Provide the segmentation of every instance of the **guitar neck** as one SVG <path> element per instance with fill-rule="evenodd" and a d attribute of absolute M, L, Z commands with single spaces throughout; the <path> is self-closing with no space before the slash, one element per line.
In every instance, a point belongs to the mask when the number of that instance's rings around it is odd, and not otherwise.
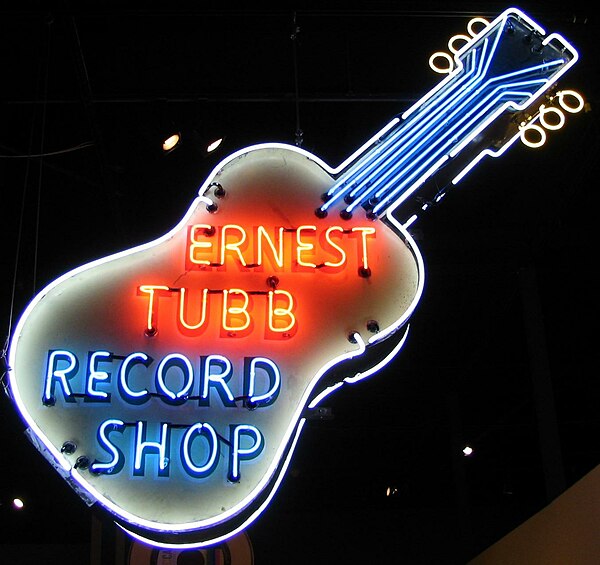
<path fill-rule="evenodd" d="M 576 54 L 559 35 L 543 37 L 543 31 L 517 10 L 506 12 L 488 26 L 458 53 L 457 69 L 406 112 L 401 119 L 389 126 L 378 140 L 337 178 L 320 210 L 324 215 L 328 210 L 338 209 L 342 217 L 348 217 L 363 208 L 372 219 L 396 208 L 406 200 L 433 175 L 465 149 L 469 143 L 501 115 L 526 108 L 575 62 Z"/>

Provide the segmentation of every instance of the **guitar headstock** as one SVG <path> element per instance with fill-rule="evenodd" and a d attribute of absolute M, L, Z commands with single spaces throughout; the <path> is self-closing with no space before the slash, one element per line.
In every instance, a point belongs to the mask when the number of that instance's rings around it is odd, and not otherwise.
<path fill-rule="evenodd" d="M 555 83 L 578 60 L 578 53 L 567 40 L 557 33 L 546 34 L 545 30 L 518 9 L 512 8 L 507 10 L 490 23 L 482 18 L 475 18 L 468 23 L 467 34 L 454 35 L 448 42 L 448 52 L 436 52 L 429 59 L 430 66 L 437 72 L 448 74 L 448 78 L 405 113 L 406 118 L 415 108 L 425 104 L 459 76 L 463 76 L 464 90 L 482 91 L 487 90 L 490 98 L 505 101 L 505 107 L 514 110 L 524 110 Z"/>
<path fill-rule="evenodd" d="M 547 132 L 559 129 L 565 124 L 566 115 L 580 112 L 586 106 L 583 97 L 574 90 L 558 90 L 557 81 L 578 61 L 578 53 L 568 41 L 557 33 L 546 34 L 545 30 L 520 11 L 513 8 L 506 11 L 492 22 L 479 17 L 469 20 L 465 34 L 457 34 L 451 37 L 447 43 L 448 51 L 436 51 L 429 59 L 429 65 L 436 72 L 449 75 L 448 80 L 457 74 L 468 73 L 475 67 L 473 61 L 489 60 L 488 68 L 479 65 L 477 72 L 485 73 L 487 81 L 479 80 L 483 83 L 496 83 L 498 93 L 501 87 L 505 89 L 505 95 L 513 96 L 503 104 L 499 111 L 509 111 L 506 119 L 496 121 L 495 127 L 489 127 L 487 133 L 480 137 L 487 138 L 488 147 L 484 149 L 451 181 L 456 184 L 485 156 L 499 157 L 518 140 L 528 147 L 534 148 L 541 147 L 546 142 Z M 455 155 L 467 144 L 463 143 L 451 153 Z M 497 118 L 500 112 L 496 111 L 493 115 Z"/>

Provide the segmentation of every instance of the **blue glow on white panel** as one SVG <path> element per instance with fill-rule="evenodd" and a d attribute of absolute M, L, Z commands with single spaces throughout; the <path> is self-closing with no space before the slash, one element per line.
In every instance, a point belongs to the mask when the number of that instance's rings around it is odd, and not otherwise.
<path fill-rule="evenodd" d="M 108 436 L 109 432 L 114 431 L 122 433 L 125 428 L 124 422 L 119 419 L 110 419 L 103 422 L 98 429 L 97 436 L 99 445 L 108 453 L 112 456 L 109 462 L 103 463 L 96 460 L 90 466 L 90 472 L 97 473 L 113 474 L 119 472 L 124 463 L 124 457 L 122 453 L 110 440 Z"/>
<path fill-rule="evenodd" d="M 133 364 L 142 364 L 147 367 L 149 365 L 150 359 L 148 355 L 142 352 L 134 352 L 126 357 L 123 361 L 119 370 L 119 389 L 122 396 L 130 402 L 137 404 L 144 402 L 150 398 L 150 394 L 147 389 L 137 390 L 133 390 L 129 385 L 128 380 L 129 372 Z"/>
<path fill-rule="evenodd" d="M 198 478 L 206 477 L 212 473 L 218 463 L 220 451 L 220 444 L 215 430 L 209 423 L 197 423 L 186 430 L 181 443 L 181 458 L 183 465 L 185 471 L 193 477 Z M 204 465 L 197 465 L 192 458 L 192 451 L 193 441 L 197 436 L 204 437 L 208 448 L 208 456 Z"/>
<path fill-rule="evenodd" d="M 281 385 L 281 375 L 278 366 L 270 359 L 262 357 L 255 357 L 250 360 L 248 386 L 248 390 L 246 393 L 251 403 L 272 403 L 277 396 Z M 270 387 L 264 394 L 255 394 L 255 385 L 257 368 L 262 369 L 266 373 L 269 378 L 270 383 Z"/>
<path fill-rule="evenodd" d="M 201 399 L 209 399 L 209 391 L 210 387 L 214 387 L 226 405 L 235 406 L 234 396 L 227 384 L 233 373 L 231 361 L 226 357 L 217 354 L 206 356 L 204 360 L 203 382 L 201 392 Z M 219 369 L 219 373 L 212 373 L 213 366 Z"/>
<path fill-rule="evenodd" d="M 178 353 L 172 353 L 164 357 L 159 364 L 156 371 L 156 385 L 157 391 L 165 395 L 172 400 L 184 399 L 192 389 L 194 376 L 192 364 L 186 356 Z M 176 393 L 166 386 L 166 374 L 169 368 L 174 366 L 180 368 L 184 378 L 184 386 Z"/>
<path fill-rule="evenodd" d="M 110 394 L 104 391 L 95 389 L 96 383 L 109 381 L 110 375 L 105 371 L 99 371 L 96 364 L 103 361 L 108 362 L 113 358 L 111 353 L 107 351 L 95 351 L 89 356 L 88 369 L 88 376 L 86 386 L 86 393 L 88 397 L 103 400 L 110 400 Z"/>
<path fill-rule="evenodd" d="M 167 476 L 169 461 L 167 452 L 169 441 L 170 431 L 167 423 L 162 423 L 160 429 L 159 441 L 146 440 L 147 427 L 147 423 L 139 420 L 136 425 L 134 470 L 133 471 L 134 475 L 145 475 L 145 459 L 148 452 L 158 455 L 158 476 Z"/>
<path fill-rule="evenodd" d="M 291 441 L 290 448 L 283 460 L 282 472 L 278 474 L 273 487 L 258 508 L 253 512 L 237 527 L 232 529 L 225 534 L 212 537 L 203 541 L 187 543 L 169 543 L 152 540 L 132 531 L 123 525 L 118 523 L 117 526 L 137 540 L 143 543 L 156 547 L 164 549 L 191 549 L 200 548 L 216 544 L 221 543 L 243 531 L 246 527 L 255 521 L 270 504 L 287 472 L 291 459 L 296 447 L 302 431 L 306 423 L 306 418 L 300 418 L 296 429 Z M 135 524 L 135 521 L 129 519 L 129 522 Z M 109 501 L 108 507 L 113 504 Z"/>
<path fill-rule="evenodd" d="M 69 384 L 69 379 L 75 375 L 78 369 L 78 362 L 77 358 L 72 352 L 65 350 L 56 350 L 49 352 L 43 397 L 43 404 L 53 404 L 55 401 L 54 391 L 57 381 L 62 389 L 64 397 L 67 402 L 75 402 L 72 389 Z M 66 361 L 67 367 L 63 366 Z M 62 368 L 58 367 L 62 364 Z"/>
<path fill-rule="evenodd" d="M 258 456 L 264 447 L 264 440 L 261 432 L 255 426 L 249 425 L 231 425 L 232 432 L 230 454 L 230 466 L 229 479 L 234 482 L 240 480 L 240 462 L 244 460 L 249 460 Z M 253 441 L 252 445 L 248 447 L 241 447 L 242 436 L 252 437 Z"/>

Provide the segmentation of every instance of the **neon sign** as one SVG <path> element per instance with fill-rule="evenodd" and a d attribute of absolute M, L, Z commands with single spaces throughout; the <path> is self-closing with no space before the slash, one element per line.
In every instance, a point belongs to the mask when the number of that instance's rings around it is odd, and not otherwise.
<path fill-rule="evenodd" d="M 454 185 L 486 155 L 499 156 L 531 127 L 551 130 L 564 122 L 562 110 L 572 113 L 584 105 L 576 93 L 550 91 L 552 86 L 578 59 L 576 52 L 560 34 L 548 34 L 521 11 L 510 8 L 491 23 L 474 21 L 459 50 L 452 39 L 452 68 L 444 79 L 400 118 L 395 118 L 335 170 L 303 149 L 276 143 L 251 146 L 230 156 L 216 167 L 179 223 L 160 239 L 81 266 L 51 283 L 30 303 L 17 325 L 10 347 L 10 392 L 36 443 L 58 471 L 89 501 L 102 504 L 131 536 L 161 547 L 200 547 L 219 543 L 244 529 L 267 507 L 284 476 L 308 413 L 333 391 L 371 376 L 398 353 L 407 337 L 407 323 L 423 292 L 424 272 L 422 257 L 407 229 L 426 208 L 445 194 L 427 184 L 431 176 L 448 171 Z M 426 199 L 409 199 L 418 190 Z"/>

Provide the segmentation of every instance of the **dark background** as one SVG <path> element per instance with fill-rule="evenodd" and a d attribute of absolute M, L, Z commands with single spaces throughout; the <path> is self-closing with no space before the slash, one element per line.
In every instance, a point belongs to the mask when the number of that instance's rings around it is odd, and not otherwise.
<path fill-rule="evenodd" d="M 528 518 L 600 463 L 598 369 L 597 238 L 599 136 L 598 125 L 598 23 L 585 1 L 520 3 L 520 7 L 549 31 L 560 31 L 580 50 L 581 60 L 559 85 L 580 90 L 588 103 L 585 112 L 568 117 L 565 129 L 550 133 L 547 145 L 535 151 L 518 144 L 501 159 L 484 161 L 444 201 L 416 224 L 413 231 L 427 264 L 425 293 L 411 323 L 409 342 L 393 364 L 369 380 L 330 397 L 333 420 L 309 422 L 282 486 L 267 512 L 247 530 L 257 563 L 464 563 Z M 428 69 L 427 58 L 478 14 L 492 19 L 509 5 L 492 2 L 371 2 L 347 4 L 248 5 L 233 7 L 177 2 L 155 4 L 105 2 L 90 9 L 76 2 L 13 3 L 0 9 L 0 197 L 2 216 L 1 332 L 4 339 L 33 295 L 59 275 L 89 261 L 159 237 L 177 222 L 212 169 L 226 155 L 247 145 L 267 141 L 295 143 L 297 129 L 303 130 L 303 147 L 334 166 L 443 78 Z M 102 511 L 87 508 L 26 440 L 21 422 L 4 394 L 0 400 L 0 540 L 5 556 L 47 553 L 39 562 L 81 563 L 88 559 L 93 524 L 103 526 L 105 561 L 109 562 L 114 531 Z M 169 155 L 161 155 L 160 140 L 171 122 L 182 130 L 183 144 Z M 223 135 L 226 140 L 215 154 L 204 154 L 205 143 Z M 26 500 L 25 510 L 13 511 L 10 500 L 17 495 Z M 460 451 L 468 443 L 475 451 L 468 459 Z"/>

